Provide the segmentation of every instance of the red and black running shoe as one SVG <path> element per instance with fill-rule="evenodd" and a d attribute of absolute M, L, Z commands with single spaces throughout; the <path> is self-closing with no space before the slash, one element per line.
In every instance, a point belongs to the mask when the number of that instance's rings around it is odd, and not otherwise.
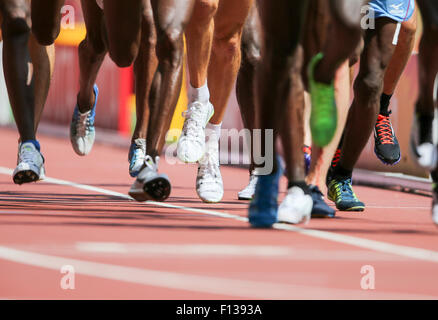
<path fill-rule="evenodd" d="M 397 139 L 394 132 L 391 122 L 389 118 L 390 112 L 386 115 L 379 114 L 375 127 L 374 133 L 375 145 L 374 151 L 376 155 L 384 164 L 389 165 L 395 165 L 400 161 L 401 157 L 400 147 Z"/>

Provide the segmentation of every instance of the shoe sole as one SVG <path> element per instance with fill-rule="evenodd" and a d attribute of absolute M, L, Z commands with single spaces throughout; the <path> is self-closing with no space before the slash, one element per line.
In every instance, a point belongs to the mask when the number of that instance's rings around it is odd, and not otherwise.
<path fill-rule="evenodd" d="M 21 185 L 25 183 L 29 183 L 36 182 L 40 180 L 40 176 L 37 175 L 34 171 L 30 170 L 26 170 L 18 172 L 13 176 L 13 180 L 15 184 Z"/>
<path fill-rule="evenodd" d="M 169 196 L 171 192 L 171 186 L 170 182 L 167 178 L 163 177 L 158 177 L 144 184 L 142 189 L 134 189 L 129 191 L 129 195 L 137 201 L 141 202 L 150 201 L 157 201 L 162 202 L 166 200 Z"/>
<path fill-rule="evenodd" d="M 246 201 L 250 201 L 254 198 L 250 197 L 252 198 L 246 197 L 244 197 L 238 196 L 238 200 Z"/>
<path fill-rule="evenodd" d="M 395 162 L 391 163 L 387 161 L 382 157 L 379 155 L 376 149 L 377 148 L 374 148 L 374 152 L 377 158 L 384 164 L 388 166 L 394 166 L 398 164 L 401 160 L 401 153 L 399 157 Z"/>
<path fill-rule="evenodd" d="M 336 207 L 339 211 L 346 212 L 361 212 L 365 210 L 365 206 L 355 206 L 348 208 L 339 208 L 338 205 L 334 199 L 329 195 L 327 195 L 327 198 L 334 203 L 335 203 Z"/>

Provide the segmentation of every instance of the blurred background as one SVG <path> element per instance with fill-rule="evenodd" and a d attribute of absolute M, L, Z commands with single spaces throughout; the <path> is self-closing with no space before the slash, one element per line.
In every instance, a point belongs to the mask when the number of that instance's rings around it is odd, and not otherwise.
<path fill-rule="evenodd" d="M 79 0 L 67 0 L 65 4 L 71 6 L 67 13 L 74 17 L 74 28 L 63 28 L 56 44 L 56 57 L 55 70 L 46 106 L 43 115 L 41 127 L 50 126 L 68 134 L 68 128 L 76 101 L 79 74 L 77 48 L 78 44 L 85 36 L 85 29 Z M 391 119 L 401 147 L 402 158 L 399 164 L 392 167 L 381 164 L 374 154 L 374 143 L 372 137 L 359 162 L 359 168 L 375 171 L 401 173 L 425 178 L 429 175 L 414 164 L 410 156 L 409 143 L 409 136 L 418 89 L 417 58 L 416 48 L 392 100 L 391 108 L 393 112 Z M 133 91 L 133 75 L 132 68 L 119 68 L 107 57 L 102 67 L 97 80 L 101 93 L 97 109 L 96 126 L 100 129 L 112 132 L 123 138 L 128 138 L 133 130 L 135 122 L 135 97 Z M 13 119 L 8 99 L 3 76 L 3 69 L 0 63 L 0 125 L 13 126 Z M 234 91 L 224 120 L 223 129 L 234 128 L 238 130 L 242 129 L 242 124 Z M 182 90 L 172 123 L 171 128 L 181 128 L 183 123 L 182 112 L 187 106 L 186 85 Z M 421 34 L 421 20 L 418 29 L 417 43 Z M 183 83 L 187 84 L 186 71 Z"/>

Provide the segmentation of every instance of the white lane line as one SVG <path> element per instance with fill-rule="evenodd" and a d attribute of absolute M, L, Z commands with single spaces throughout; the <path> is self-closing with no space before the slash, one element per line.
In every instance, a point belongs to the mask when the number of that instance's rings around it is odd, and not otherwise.
<path fill-rule="evenodd" d="M 392 244 L 381 241 L 372 240 L 329 232 L 310 229 L 306 229 L 290 225 L 280 224 L 275 224 L 273 227 L 278 230 L 290 231 L 309 236 L 334 242 L 380 252 L 436 263 L 438 263 L 438 252 L 426 249 Z M 149 202 L 145 203 L 163 207 L 182 210 L 204 214 L 219 217 L 231 219 L 247 223 L 248 219 L 240 216 L 226 213 L 222 213 L 211 210 L 193 208 L 174 205 L 166 203 L 156 202 Z M 63 180 L 51 178 L 46 178 L 44 182 L 72 187 L 127 199 L 132 199 L 130 196 L 120 193 L 105 189 Z M 8 168 L 0 167 L 0 174 L 12 175 L 13 170 Z"/>
<path fill-rule="evenodd" d="M 365 251 L 360 252 L 351 250 L 325 250 L 299 249 L 282 246 L 252 245 L 201 244 L 185 244 L 181 245 L 149 243 L 128 243 L 106 242 L 77 242 L 74 249 L 80 252 L 84 252 L 111 256 L 118 255 L 133 257 L 144 257 L 157 256 L 161 257 L 170 256 L 179 256 L 191 258 L 227 258 L 238 259 L 251 257 L 251 258 L 291 260 L 314 261 L 406 261 L 406 258 L 396 256 Z M 67 253 L 74 251 L 73 248 L 65 248 Z"/>
<path fill-rule="evenodd" d="M 336 289 L 267 282 L 234 279 L 161 271 L 122 266 L 46 255 L 0 246 L 0 258 L 18 263 L 54 270 L 60 272 L 61 266 L 70 265 L 74 267 L 75 273 L 94 277 L 125 282 L 171 289 L 221 295 L 242 298 L 283 300 L 288 299 L 396 299 L 437 299 L 438 297 L 431 296 L 366 290 Z"/>

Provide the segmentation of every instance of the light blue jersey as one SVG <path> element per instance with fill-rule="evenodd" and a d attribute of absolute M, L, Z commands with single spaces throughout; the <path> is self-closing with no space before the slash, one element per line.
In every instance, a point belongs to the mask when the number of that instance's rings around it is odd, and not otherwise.
<path fill-rule="evenodd" d="M 375 14 L 375 18 L 386 17 L 398 22 L 403 22 L 409 20 L 412 16 L 414 12 L 415 6 L 415 0 L 371 0 L 369 4 L 372 9 L 374 10 Z M 437 1 L 433 0 L 431 1 Z"/>

